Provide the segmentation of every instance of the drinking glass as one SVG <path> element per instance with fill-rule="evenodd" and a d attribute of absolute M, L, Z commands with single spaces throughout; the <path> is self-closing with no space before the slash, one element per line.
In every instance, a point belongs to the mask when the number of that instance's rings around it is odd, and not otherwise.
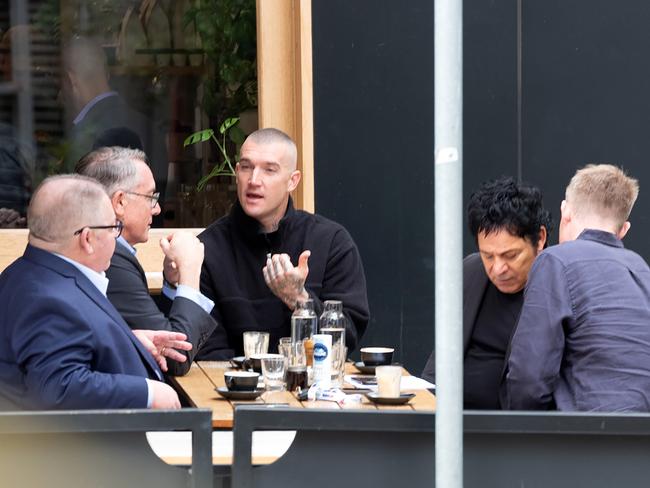
<path fill-rule="evenodd" d="M 291 391 L 307 389 L 308 385 L 308 373 L 306 359 L 305 346 L 303 342 L 298 342 L 296 343 L 291 343 L 288 347 L 286 384 L 287 382 L 287 390 Z"/>
<path fill-rule="evenodd" d="M 299 366 L 306 367 L 306 355 L 305 346 L 303 342 L 298 342 L 296 343 L 292 343 L 288 345 L 288 353 L 287 357 L 288 361 L 288 366 Z"/>
<path fill-rule="evenodd" d="M 262 371 L 265 387 L 267 391 L 280 391 L 285 389 L 285 376 L 287 361 L 283 355 L 279 354 L 269 354 L 261 359 Z"/>
<path fill-rule="evenodd" d="M 264 354 L 268 352 L 269 340 L 269 333 L 267 332 L 248 331 L 243 333 L 244 354 L 246 359 L 248 359 L 254 354 Z"/>
<path fill-rule="evenodd" d="M 279 339 L 278 348 L 278 353 L 283 355 L 288 358 L 289 357 L 290 347 L 292 342 L 291 337 L 283 337 Z"/>
<path fill-rule="evenodd" d="M 391 365 L 387 366 L 376 366 L 375 373 L 377 379 L 378 393 L 380 397 L 391 397 L 395 398 L 400 396 L 400 387 L 402 372 L 401 366 L 396 366 Z"/>

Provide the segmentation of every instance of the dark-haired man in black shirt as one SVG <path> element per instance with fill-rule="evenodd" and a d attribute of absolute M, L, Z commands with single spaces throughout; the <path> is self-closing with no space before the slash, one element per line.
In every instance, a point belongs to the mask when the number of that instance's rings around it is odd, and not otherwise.
<path fill-rule="evenodd" d="M 478 252 L 465 257 L 463 265 L 464 281 L 463 316 L 464 371 L 464 407 L 468 409 L 500 409 L 499 388 L 510 337 L 518 318 L 523 302 L 523 291 L 535 257 L 546 245 L 547 235 L 550 225 L 550 214 L 543 206 L 541 193 L 537 188 L 516 184 L 512 178 L 502 178 L 497 180 L 484 183 L 470 198 L 468 206 L 468 222 L 471 233 L 477 240 Z M 421 376 L 435 383 L 435 350 L 429 358 Z"/>

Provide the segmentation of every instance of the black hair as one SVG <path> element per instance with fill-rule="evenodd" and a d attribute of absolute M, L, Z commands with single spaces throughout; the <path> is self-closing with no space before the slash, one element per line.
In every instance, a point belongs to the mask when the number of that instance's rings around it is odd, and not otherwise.
<path fill-rule="evenodd" d="M 502 230 L 506 230 L 511 234 L 526 239 L 534 246 L 538 245 L 540 227 L 544 226 L 549 233 L 552 225 L 550 212 L 543 207 L 542 194 L 538 188 L 525 185 L 519 185 L 510 177 L 501 177 L 501 178 L 483 183 L 470 197 L 467 210 L 469 230 L 475 238 L 482 232 L 488 234 Z"/>

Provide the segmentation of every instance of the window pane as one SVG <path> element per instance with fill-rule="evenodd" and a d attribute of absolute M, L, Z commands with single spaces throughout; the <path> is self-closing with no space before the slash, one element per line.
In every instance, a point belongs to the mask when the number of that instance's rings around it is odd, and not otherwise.
<path fill-rule="evenodd" d="M 163 211 L 154 225 L 170 227 L 202 227 L 227 212 L 236 195 L 231 168 L 236 164 L 237 143 L 257 126 L 257 101 L 255 0 L 28 0 L 0 0 L 0 210 L 0 227 L 22 224 L 31 191 L 48 175 L 72 172 L 78 159 L 93 148 L 105 145 L 121 145 L 145 149 L 161 196 Z M 232 161 L 225 165 L 222 153 L 212 139 L 184 147 L 184 141 L 194 132 L 212 128 L 222 143 L 219 127 L 230 116 L 241 120 L 227 131 L 225 151 Z M 196 184 L 216 166 L 222 170 L 198 191 Z"/>

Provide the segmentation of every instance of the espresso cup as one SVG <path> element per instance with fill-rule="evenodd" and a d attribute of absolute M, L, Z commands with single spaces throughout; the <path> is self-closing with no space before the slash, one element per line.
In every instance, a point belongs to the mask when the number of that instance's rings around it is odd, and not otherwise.
<path fill-rule="evenodd" d="M 265 354 L 254 354 L 249 358 L 248 363 L 248 367 L 257 373 L 262 374 L 262 359 L 268 357 L 276 356 L 276 354 L 263 353 Z"/>
<path fill-rule="evenodd" d="M 252 391 L 256 390 L 260 374 L 256 372 L 242 371 L 228 371 L 224 373 L 225 384 L 229 391 Z"/>
<path fill-rule="evenodd" d="M 365 366 L 375 366 L 390 365 L 392 362 L 394 350 L 393 348 L 383 347 L 366 347 L 360 349 L 361 359 Z"/>

